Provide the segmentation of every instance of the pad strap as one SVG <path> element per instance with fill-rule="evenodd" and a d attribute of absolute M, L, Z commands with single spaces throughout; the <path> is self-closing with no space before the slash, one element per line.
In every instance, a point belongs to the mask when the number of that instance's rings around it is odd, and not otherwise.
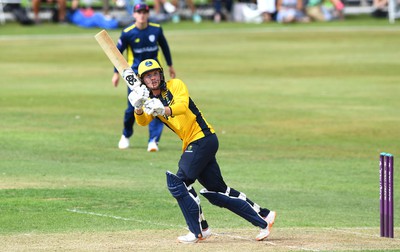
<path fill-rule="evenodd" d="M 259 227 L 264 228 L 268 225 L 264 218 L 259 214 L 260 210 L 260 206 L 248 200 L 245 194 L 237 191 L 228 187 L 225 193 L 209 191 L 204 188 L 199 192 L 213 204 L 220 207 L 226 208 L 240 216 L 248 221 L 254 225 Z"/>

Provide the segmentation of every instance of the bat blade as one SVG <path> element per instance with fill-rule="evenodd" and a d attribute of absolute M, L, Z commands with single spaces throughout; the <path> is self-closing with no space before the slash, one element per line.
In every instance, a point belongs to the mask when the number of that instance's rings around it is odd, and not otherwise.
<path fill-rule="evenodd" d="M 111 62 L 115 67 L 126 82 L 129 88 L 133 89 L 135 83 L 138 84 L 138 79 L 136 75 L 131 68 L 124 57 L 118 49 L 112 39 L 109 35 L 106 30 L 102 30 L 94 36 L 97 41 Z"/>

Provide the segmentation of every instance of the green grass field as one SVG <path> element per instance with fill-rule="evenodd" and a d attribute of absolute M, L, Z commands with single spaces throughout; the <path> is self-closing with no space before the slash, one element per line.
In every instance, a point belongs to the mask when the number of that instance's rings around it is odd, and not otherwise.
<path fill-rule="evenodd" d="M 399 238 L 400 174 L 396 162 L 400 149 L 400 24 L 389 25 L 387 21 L 352 17 L 344 22 L 285 26 L 274 24 L 215 24 L 208 22 L 197 25 L 191 23 L 165 24 L 164 30 L 170 45 L 177 74 L 188 86 L 191 95 L 219 136 L 220 148 L 217 157 L 227 184 L 246 193 L 254 202 L 279 212 L 274 228 L 277 239 L 271 233 L 271 242 L 278 243 L 288 238 L 284 230 L 300 229 L 303 234 L 333 229 L 368 230 L 367 240 L 377 241 L 372 245 L 365 243 L 366 234 L 356 235 L 347 247 L 308 247 L 304 242 L 293 247 L 278 247 L 282 250 L 332 250 L 395 249 L 400 247 L 400 239 L 389 240 L 379 237 L 379 153 L 385 151 L 395 154 L 395 236 Z M 100 30 L 46 24 L 36 27 L 22 27 L 17 24 L 8 24 L 0 28 L 0 239 L 6 251 L 95 251 L 132 251 L 132 247 L 84 247 L 65 247 L 61 241 L 55 245 L 41 245 L 59 235 L 76 236 L 87 234 L 98 235 L 129 232 L 162 233 L 166 247 L 156 248 L 164 251 L 184 249 L 175 244 L 175 233 L 185 233 L 185 223 L 175 199 L 170 195 L 165 182 L 165 170 L 176 171 L 182 144 L 175 135 L 165 128 L 158 153 L 147 153 L 147 128 L 136 126 L 130 150 L 122 151 L 116 147 L 122 130 L 122 118 L 126 103 L 126 88 L 122 82 L 117 89 L 111 85 L 112 66 L 93 37 Z M 204 212 L 212 228 L 229 233 L 244 229 L 249 237 L 257 235 L 257 229 L 226 210 L 213 206 L 201 197 Z M 41 237 L 34 247 L 15 246 L 15 241 L 27 235 Z M 244 240 L 244 252 L 250 243 L 253 251 L 265 249 L 270 244 Z M 213 242 L 198 245 L 202 251 L 212 249 Z M 110 34 L 116 41 L 121 31 L 112 30 Z M 218 250 L 232 250 L 228 239 L 227 243 Z M 334 240 L 339 244 L 345 240 L 345 233 Z M 198 192 L 202 188 L 197 182 L 195 186 Z"/>

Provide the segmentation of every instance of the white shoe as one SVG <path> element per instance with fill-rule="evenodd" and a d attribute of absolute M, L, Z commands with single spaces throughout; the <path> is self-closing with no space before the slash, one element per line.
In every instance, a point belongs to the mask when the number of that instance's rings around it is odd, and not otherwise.
<path fill-rule="evenodd" d="M 127 138 L 123 135 L 122 135 L 118 144 L 119 149 L 127 149 L 129 146 L 129 138 Z"/>
<path fill-rule="evenodd" d="M 199 14 L 195 13 L 197 14 L 194 14 L 192 18 L 194 23 L 201 23 L 202 22 L 202 18 Z"/>
<path fill-rule="evenodd" d="M 177 14 L 176 14 L 172 16 L 172 22 L 175 23 L 179 23 L 180 21 L 180 16 Z"/>
<path fill-rule="evenodd" d="M 247 23 L 262 23 L 263 19 L 260 12 L 255 4 L 245 4 L 247 5 L 243 5 L 243 13 L 244 21 Z"/>
<path fill-rule="evenodd" d="M 159 149 L 157 143 L 154 141 L 150 141 L 148 144 L 148 146 L 147 151 L 150 152 L 157 152 Z"/>
<path fill-rule="evenodd" d="M 164 8 L 167 13 L 172 13 L 176 11 L 176 7 L 169 2 L 167 2 L 169 1 L 165 2 L 163 6 Z"/>
<path fill-rule="evenodd" d="M 125 7 L 126 3 L 125 0 L 116 0 L 115 3 L 117 7 L 121 8 Z"/>
<path fill-rule="evenodd" d="M 265 217 L 265 221 L 267 222 L 267 227 L 263 229 L 261 229 L 259 234 L 256 236 L 256 240 L 259 241 L 261 241 L 265 239 L 269 236 L 270 233 L 276 217 L 276 212 L 271 210 L 267 217 Z"/>
<path fill-rule="evenodd" d="M 202 236 L 201 238 L 197 238 L 193 233 L 189 231 L 188 235 L 180 236 L 177 238 L 178 242 L 183 243 L 196 243 L 200 240 L 204 240 L 211 236 L 212 234 L 210 228 L 206 228 L 208 229 L 202 230 Z"/>

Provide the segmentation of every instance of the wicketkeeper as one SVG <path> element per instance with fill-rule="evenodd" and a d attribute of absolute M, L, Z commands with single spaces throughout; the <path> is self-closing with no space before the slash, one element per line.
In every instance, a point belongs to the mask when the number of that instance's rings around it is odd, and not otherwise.
<path fill-rule="evenodd" d="M 206 120 L 203 115 L 189 95 L 186 85 L 179 79 L 172 79 L 166 82 L 164 76 L 163 70 L 155 60 L 147 59 L 140 63 L 138 69 L 138 76 L 141 84 L 132 91 L 128 98 L 135 110 L 135 117 L 138 125 L 146 126 L 153 120 L 160 120 L 181 138 L 183 143 L 182 147 L 183 153 L 180 158 L 178 171 L 175 175 L 167 170 L 166 175 L 168 188 L 172 195 L 177 200 L 190 231 L 187 235 L 177 237 L 178 241 L 184 243 L 194 243 L 210 236 L 211 232 L 203 214 L 200 204 L 200 199 L 191 185 L 197 180 L 205 187 L 199 192 L 214 205 L 226 208 L 240 216 L 261 229 L 255 240 L 260 241 L 266 239 L 269 235 L 275 219 L 276 213 L 260 206 L 253 202 L 243 193 L 227 186 L 223 179 L 216 157 L 218 146 L 218 139 L 213 128 Z"/>

